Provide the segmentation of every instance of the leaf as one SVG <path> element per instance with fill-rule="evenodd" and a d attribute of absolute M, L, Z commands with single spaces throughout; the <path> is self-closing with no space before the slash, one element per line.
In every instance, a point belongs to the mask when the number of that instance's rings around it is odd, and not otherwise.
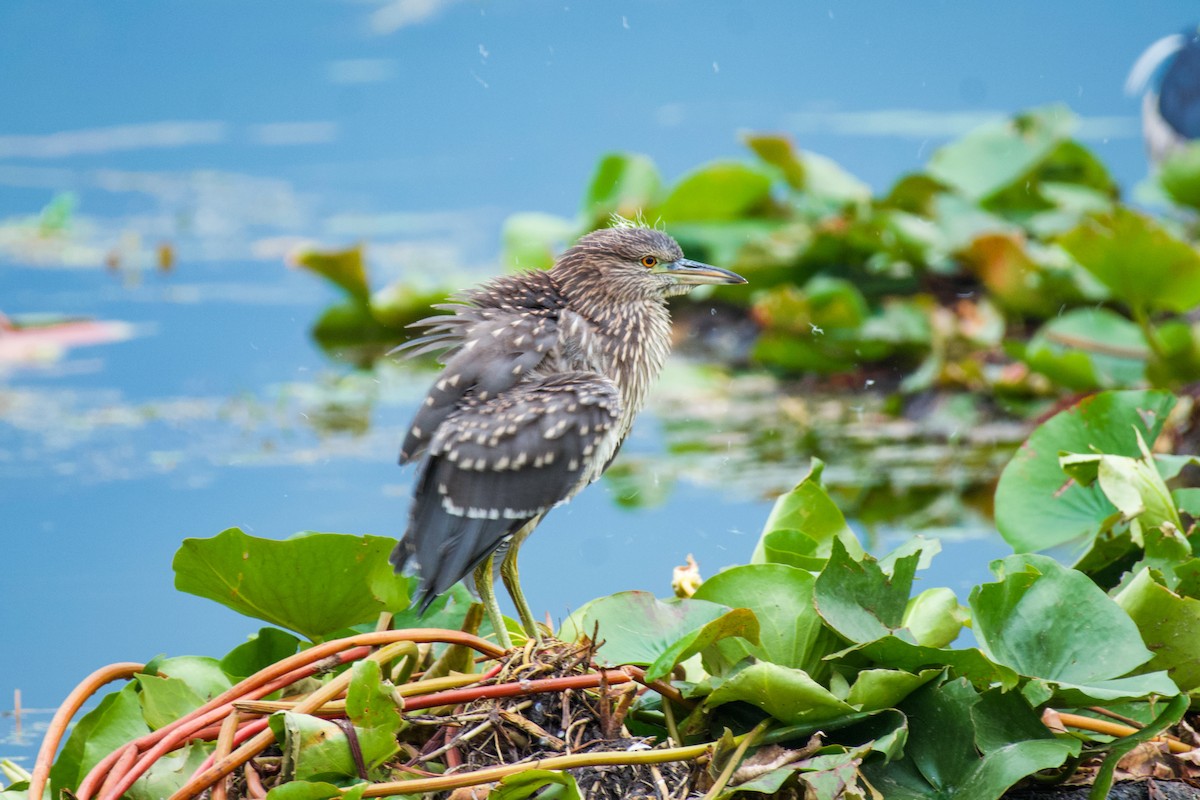
<path fill-rule="evenodd" d="M 193 691 L 184 680 L 141 674 L 136 677 L 142 690 L 140 697 L 144 717 L 151 729 L 156 730 L 178 719 L 203 705 L 205 700 Z"/>
<path fill-rule="evenodd" d="M 220 662 L 220 667 L 226 674 L 238 679 L 247 677 L 270 665 L 293 655 L 297 652 L 301 640 L 291 634 L 276 628 L 262 628 L 244 643 L 231 650 Z"/>
<path fill-rule="evenodd" d="M 705 705 L 712 707 L 735 701 L 746 702 L 759 708 L 784 724 L 791 725 L 806 722 L 823 722 L 856 712 L 853 706 L 839 699 L 809 676 L 805 671 L 765 662 L 749 665 L 720 682 L 705 699 Z"/>
<path fill-rule="evenodd" d="M 185 746 L 181 749 L 164 755 L 157 759 L 143 775 L 133 784 L 124 796 L 131 800 L 159 800 L 174 795 L 192 776 L 200 767 L 215 748 L 215 744 L 197 742 Z"/>
<path fill-rule="evenodd" d="M 1144 382 L 1146 363 L 1149 353 L 1144 336 L 1138 326 L 1109 309 L 1084 308 L 1072 310 L 1047 322 L 1028 342 L 1021 358 L 1030 368 L 1051 378 L 1057 385 L 1080 391 L 1134 386 Z"/>
<path fill-rule="evenodd" d="M 564 621 L 558 635 L 564 641 L 573 642 L 596 634 L 603 643 L 597 654 L 608 664 L 654 665 L 656 674 L 664 669 L 668 672 L 683 656 L 726 636 L 738 636 L 758 643 L 758 625 L 751 614 L 730 609 L 726 606 L 701 600 L 687 599 L 659 600 L 648 592 L 627 591 L 588 602 Z"/>
<path fill-rule="evenodd" d="M 1019 182 L 1044 162 L 1067 137 L 1076 124 L 1076 117 L 1063 106 L 1051 106 L 1025 112 L 1010 119 L 986 124 L 957 140 L 938 149 L 930 159 L 927 169 L 930 175 L 941 183 L 953 187 L 970 199 L 982 201 Z"/>
<path fill-rule="evenodd" d="M 733 608 L 747 608 L 752 610 L 759 626 L 759 646 L 750 646 L 734 641 L 723 643 L 722 649 L 730 648 L 725 658 L 734 664 L 747 653 L 763 660 L 812 672 L 822 667 L 821 659 L 836 640 L 829 635 L 813 604 L 814 577 L 807 571 L 780 564 L 758 564 L 734 567 L 719 573 L 706 580 L 693 595 L 694 599 L 709 601 Z"/>
<path fill-rule="evenodd" d="M 862 768 L 871 784 L 889 800 L 998 800 L 1017 780 L 1038 771 L 1059 766 L 1069 757 L 1079 753 L 1079 741 L 1057 739 L 1041 724 L 1032 709 L 1015 698 L 987 700 L 962 679 L 939 684 L 929 684 L 910 695 L 900 707 L 909 720 L 909 734 L 904 758 L 885 764 L 870 761 Z M 996 728 L 986 716 L 977 712 L 986 704 L 989 709 L 1020 715 L 1021 721 L 1006 720 L 1003 728 Z M 978 727 L 981 720 L 986 721 L 983 730 Z M 1017 737 L 1015 741 L 1005 741 L 1011 736 Z"/>
<path fill-rule="evenodd" d="M 792 189 L 803 189 L 805 182 L 806 173 L 803 162 L 798 154 L 790 137 L 782 135 L 747 134 L 742 137 L 744 142 L 753 150 L 758 157 L 778 170 Z"/>
<path fill-rule="evenodd" d="M 925 669 L 916 674 L 894 669 L 868 669 L 859 672 L 845 700 L 860 711 L 875 711 L 894 707 L 910 694 L 942 673 L 940 668 Z"/>
<path fill-rule="evenodd" d="M 762 171 L 738 162 L 721 161 L 710 163 L 688 174 L 679 182 L 655 211 L 668 223 L 680 222 L 733 220 L 752 215 L 769 201 L 771 181 Z"/>
<path fill-rule="evenodd" d="M 301 633 L 314 641 L 358 623 L 373 621 L 383 610 L 400 611 L 407 607 L 407 592 L 393 594 L 387 604 L 380 599 L 381 585 L 390 591 L 404 580 L 392 575 L 388 557 L 395 541 L 384 537 L 313 533 L 281 541 L 250 537 L 237 528 L 231 528 L 210 539 L 185 539 L 173 561 L 176 589 L 214 600 L 240 613 Z M 403 604 L 396 602 L 401 594 L 405 595 Z"/>
<path fill-rule="evenodd" d="M 1060 238 L 1059 242 L 1081 265 L 1111 290 L 1114 299 L 1133 309 L 1157 309 L 1183 313 L 1200 304 L 1200 255 L 1190 244 L 1175 237 L 1159 224 L 1147 217 L 1125 208 L 1115 208 L 1112 213 L 1092 216 Z"/>
<path fill-rule="evenodd" d="M 809 559 L 814 557 L 823 561 L 829 557 L 832 539 L 838 538 L 849 552 L 860 555 L 863 551 L 841 512 L 820 483 L 825 463 L 813 457 L 808 472 L 792 490 L 777 499 L 763 527 L 763 532 L 751 558 L 751 564 L 767 563 L 775 558 L 768 558 L 768 542 L 775 557 L 794 558 L 790 554 Z M 796 563 L 789 560 L 778 562 L 807 567 L 808 563 Z M 789 532 L 778 536 L 772 535 L 781 531 Z M 808 540 L 814 543 L 810 548 Z"/>
<path fill-rule="evenodd" d="M 908 601 L 903 618 L 903 627 L 909 630 L 918 644 L 926 647 L 939 648 L 948 646 L 957 638 L 966 620 L 964 610 L 959 604 L 953 590 L 945 587 L 935 587 L 926 590 Z"/>
<path fill-rule="evenodd" d="M 145 670 L 147 674 L 178 678 L 187 684 L 203 701 L 207 701 L 231 688 L 233 684 L 228 675 L 222 670 L 219 662 L 214 658 L 195 656 L 165 657 L 159 656 L 147 663 Z"/>
<path fill-rule="evenodd" d="M 835 539 L 829 561 L 816 580 L 814 597 L 818 612 L 830 627 L 851 641 L 861 643 L 874 641 L 901 631 L 913 578 L 920 556 L 916 553 L 896 560 L 892 574 L 886 574 L 873 556 L 864 555 L 858 560 L 851 557 L 839 539 Z M 900 637 L 912 637 L 906 630 Z"/>
<path fill-rule="evenodd" d="M 313 716 L 286 711 L 272 714 L 269 723 L 283 752 L 282 773 L 287 779 L 308 780 L 339 780 L 357 777 L 358 773 L 346 734 L 336 723 Z M 399 749 L 394 733 L 377 729 L 361 729 L 355 726 L 364 762 L 368 770 L 380 764 Z"/>
<path fill-rule="evenodd" d="M 653 161 L 648 157 L 640 154 L 612 153 L 604 156 L 597 166 L 585 196 L 584 213 L 594 222 L 603 223 L 610 214 L 616 213 L 628 218 L 633 218 L 654 202 L 661 188 L 661 180 Z"/>
<path fill-rule="evenodd" d="M 139 737 L 151 732 L 143 717 L 137 693 L 137 683 L 130 682 L 117 692 L 111 692 L 103 698 L 98 706 L 82 718 L 74 727 L 69 738 L 55 761 L 50 774 L 52 797 L 58 797 L 63 789 L 75 790 L 88 772 L 108 754 Z"/>
<path fill-rule="evenodd" d="M 401 716 L 393 696 L 393 687 L 382 680 L 382 671 L 379 663 L 371 660 L 362 660 L 354 664 L 346 699 L 346 708 L 348 717 L 355 726 L 366 731 L 381 730 L 393 735 L 401 726 Z"/>
<path fill-rule="evenodd" d="M 1173 202 L 1195 208 L 1200 208 L 1200 147 L 1193 143 L 1180 150 L 1171 153 L 1159 166 L 1158 181 Z"/>
<path fill-rule="evenodd" d="M 503 246 L 502 259 L 510 268 L 524 270 L 549 268 L 554 262 L 556 253 L 578 235 L 577 225 L 573 221 L 547 214 L 530 212 L 511 215 L 505 220 L 501 235 Z"/>
<path fill-rule="evenodd" d="M 299 254 L 295 259 L 298 265 L 325 278 L 348 293 L 358 305 L 365 306 L 369 304 L 370 290 L 363 261 L 361 246 L 356 246 L 344 250 L 330 251 L 309 250 Z"/>
<path fill-rule="evenodd" d="M 581 800 L 581 796 L 575 780 L 568 772 L 528 769 L 506 777 L 487 795 L 488 800 L 524 800 L 535 797 L 553 797 L 557 800 Z M 562 787 L 556 793 L 542 792 L 545 787 Z"/>
<path fill-rule="evenodd" d="M 1076 559 L 1090 548 L 1105 521 L 1117 511 L 1098 487 L 1083 487 L 1068 479 L 1059 466 L 1058 455 L 1061 451 L 1078 453 L 1097 452 L 1131 456 L 1139 456 L 1135 427 L 1147 442 L 1154 442 L 1176 400 L 1167 391 L 1110 391 L 1088 397 L 1040 425 L 1020 448 L 1001 474 L 995 497 L 995 520 L 1002 537 L 1018 552 L 1038 551 L 1070 544 Z"/>
<path fill-rule="evenodd" d="M 860 653 L 876 664 L 902 669 L 913 673 L 932 667 L 949 667 L 955 676 L 965 678 L 978 687 L 1000 686 L 1009 690 L 1017 685 L 1020 677 L 1011 668 L 997 664 L 976 648 L 954 649 L 943 649 L 921 646 L 893 635 L 871 642 L 850 648 L 844 653 L 855 652 Z"/>
<path fill-rule="evenodd" d="M 1190 692 L 1200 687 L 1200 600 L 1181 596 L 1170 590 L 1159 575 L 1144 567 L 1115 597 L 1115 601 L 1132 618 L 1153 657 L 1140 668 L 1147 671 L 1164 669 L 1181 691 Z"/>
<path fill-rule="evenodd" d="M 277 785 L 268 791 L 266 796 L 267 800 L 360 800 L 367 783 L 359 783 L 347 790 L 328 782 L 295 780 Z M 400 798 L 407 797 L 401 794 Z"/>
<path fill-rule="evenodd" d="M 1132 619 L 1085 574 L 1062 566 L 1048 556 L 1016 555 L 992 563 L 992 570 L 1000 580 L 974 588 L 970 598 L 973 626 L 984 652 L 996 662 L 1010 667 L 1023 676 L 1043 679 L 1063 702 L 1072 705 L 1157 694 L 1171 697 L 1179 691 L 1161 671 L 1128 679 L 1123 677 L 1152 659 Z"/>

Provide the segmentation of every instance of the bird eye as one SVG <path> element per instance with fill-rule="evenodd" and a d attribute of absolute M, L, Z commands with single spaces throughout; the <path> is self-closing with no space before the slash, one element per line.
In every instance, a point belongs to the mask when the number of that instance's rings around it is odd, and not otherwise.
<path fill-rule="evenodd" d="M 651 255 L 646 255 L 641 258 L 640 263 L 647 268 L 652 268 L 658 265 L 659 261 L 657 258 Z"/>

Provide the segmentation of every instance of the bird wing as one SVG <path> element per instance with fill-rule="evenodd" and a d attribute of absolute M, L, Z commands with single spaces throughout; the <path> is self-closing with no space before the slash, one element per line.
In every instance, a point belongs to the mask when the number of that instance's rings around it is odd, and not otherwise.
<path fill-rule="evenodd" d="M 557 320 L 551 309 L 537 309 L 520 312 L 510 308 L 481 308 L 469 306 L 442 306 L 456 310 L 457 314 L 432 317 L 415 324 L 426 328 L 427 334 L 402 346 L 412 355 L 447 348 L 451 349 L 442 372 L 419 408 L 402 446 L 399 460 L 402 465 L 409 463 L 420 455 L 444 420 L 459 407 L 467 396 L 483 401 L 497 397 L 532 373 L 556 342 L 558 335 Z"/>
<path fill-rule="evenodd" d="M 615 384 L 597 373 L 580 371 L 527 381 L 489 400 L 471 399 L 448 415 L 431 435 L 427 458 L 419 474 L 408 529 L 392 558 L 398 570 L 415 556 L 423 576 L 419 600 L 424 607 L 459 580 L 525 524 L 571 496 L 592 469 L 598 447 L 606 436 L 613 435 L 620 415 L 620 397 Z"/>

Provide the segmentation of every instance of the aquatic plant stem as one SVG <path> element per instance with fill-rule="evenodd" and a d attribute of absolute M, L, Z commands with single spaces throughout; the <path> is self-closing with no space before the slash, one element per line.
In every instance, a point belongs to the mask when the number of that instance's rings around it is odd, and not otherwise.
<path fill-rule="evenodd" d="M 563 770 L 594 766 L 643 765 L 692 760 L 705 754 L 715 743 L 709 743 L 682 747 L 622 752 L 580 753 L 522 762 L 433 778 L 372 784 L 365 787 L 363 797 L 383 797 L 395 795 L 426 793 L 449 790 L 493 782 L 514 774 L 528 770 Z M 749 733 L 734 738 L 739 744 Z"/>
<path fill-rule="evenodd" d="M 89 675 L 73 690 L 55 712 L 38 751 L 28 791 L 28 797 L 39 799 L 43 796 L 55 756 L 71 720 L 85 702 L 103 686 L 113 681 L 131 678 L 145 668 L 144 664 L 132 662 L 121 662 L 102 667 Z"/>
<path fill-rule="evenodd" d="M 725 788 L 750 746 L 761 736 L 772 721 L 771 716 L 763 720 L 744 736 L 713 785 L 704 796 L 702 800 L 715 800 Z"/>
<path fill-rule="evenodd" d="M 197 795 L 249 760 L 276 741 L 274 732 L 266 727 L 223 759 L 215 760 L 212 766 L 194 775 L 184 786 L 171 796 L 171 800 L 183 800 Z M 296 706 L 295 713 L 306 714 L 338 696 L 348 688 L 353 673 L 347 670 L 312 693 Z M 369 660 L 384 662 L 392 658 L 405 647 L 406 641 L 390 643 L 369 656 Z M 388 633 L 411 633 L 411 631 L 397 631 Z M 442 630 L 443 634 L 452 632 Z"/>
<path fill-rule="evenodd" d="M 1101 720 L 1086 716 L 1062 712 L 1056 712 L 1058 718 L 1064 726 L 1070 727 L 1111 736 L 1124 737 L 1137 734 L 1141 729 L 1132 726 Z M 1159 742 L 1166 742 L 1171 752 L 1177 754 L 1191 752 L 1194 748 L 1174 737 L 1168 736 L 1160 736 L 1152 740 Z"/>

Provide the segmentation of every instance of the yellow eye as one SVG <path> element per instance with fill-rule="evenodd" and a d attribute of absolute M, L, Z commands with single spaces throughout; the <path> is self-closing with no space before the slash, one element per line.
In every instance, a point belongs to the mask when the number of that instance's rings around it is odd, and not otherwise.
<path fill-rule="evenodd" d="M 641 258 L 640 263 L 647 268 L 652 268 L 658 265 L 659 261 L 657 258 L 651 255 L 646 255 Z"/>

